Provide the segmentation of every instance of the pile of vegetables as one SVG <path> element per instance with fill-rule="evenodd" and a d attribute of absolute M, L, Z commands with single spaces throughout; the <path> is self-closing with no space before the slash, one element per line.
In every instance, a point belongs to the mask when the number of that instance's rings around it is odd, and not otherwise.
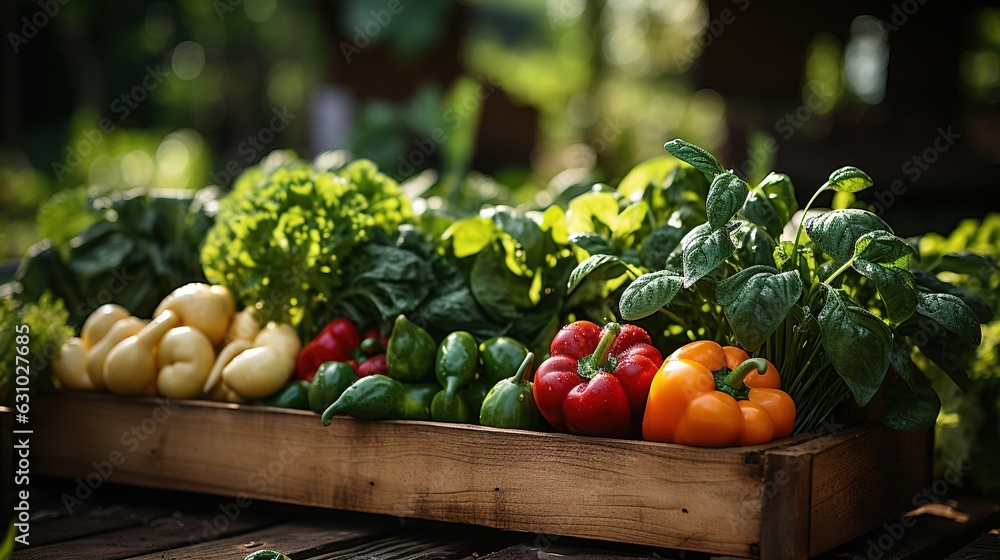
<path fill-rule="evenodd" d="M 104 390 L 119 395 L 160 395 L 177 398 L 209 398 L 238 402 L 270 396 L 284 386 L 291 377 L 301 345 L 297 334 L 289 325 L 271 322 L 261 327 L 249 310 L 235 314 L 235 301 L 227 288 L 201 283 L 190 283 L 176 289 L 161 301 L 149 319 L 139 318 L 118 304 L 105 304 L 88 316 L 78 337 L 71 337 L 62 344 L 58 355 L 51 365 L 53 373 L 65 388 L 77 390 Z"/>
<path fill-rule="evenodd" d="M 675 139 L 664 146 L 670 155 L 640 164 L 614 188 L 600 183 L 541 209 L 485 205 L 476 215 L 450 216 L 423 209 L 432 207 L 369 162 L 330 152 L 309 161 L 279 150 L 244 172 L 217 205 L 198 250 L 205 281 L 185 282 L 147 311 L 110 303 L 89 314 L 78 337 L 69 338 L 53 368 L 65 388 L 225 400 L 313 410 L 327 426 L 337 414 L 363 419 L 421 419 L 709 446 L 753 445 L 814 429 L 826 418 L 857 405 L 891 428 L 920 431 L 933 426 L 940 409 L 939 394 L 969 386 L 968 366 L 996 307 L 996 261 L 969 251 L 929 250 L 922 241 L 901 238 L 853 196 L 873 183 L 863 171 L 849 166 L 835 171 L 800 212 L 790 178 L 773 172 L 752 186 L 697 146 Z M 992 297 L 966 280 L 973 269 L 991 279 Z M 833 211 L 812 208 L 820 193 L 837 192 Z"/>

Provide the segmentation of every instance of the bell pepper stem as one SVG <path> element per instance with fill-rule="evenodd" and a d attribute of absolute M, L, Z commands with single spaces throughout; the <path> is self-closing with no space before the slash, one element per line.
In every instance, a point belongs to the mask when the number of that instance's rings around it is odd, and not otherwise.
<path fill-rule="evenodd" d="M 610 322 L 605 326 L 600 340 L 592 355 L 594 360 L 593 364 L 596 369 L 604 369 L 607 365 L 611 347 L 614 341 L 620 332 L 621 328 L 620 324 L 614 322 Z"/>
<path fill-rule="evenodd" d="M 532 369 L 534 359 L 534 355 L 532 352 L 528 352 L 516 373 L 511 380 L 511 383 L 515 385 L 520 385 L 527 381 L 526 377 Z"/>
<path fill-rule="evenodd" d="M 767 371 L 767 364 L 765 360 L 761 358 L 751 358 L 744 361 L 724 377 L 724 383 L 728 386 L 737 390 L 743 388 L 743 379 L 749 373 L 751 369 L 757 369 L 758 373 L 763 374 Z"/>

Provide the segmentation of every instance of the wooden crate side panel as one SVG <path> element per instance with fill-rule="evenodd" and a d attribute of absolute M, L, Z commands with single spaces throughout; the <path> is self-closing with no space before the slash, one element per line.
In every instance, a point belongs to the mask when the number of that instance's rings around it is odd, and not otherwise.
<path fill-rule="evenodd" d="M 805 560 L 809 555 L 810 499 L 810 485 L 812 474 L 811 454 L 800 454 L 793 450 L 777 450 L 765 454 L 764 487 L 760 551 L 762 558 L 778 560 Z"/>
<path fill-rule="evenodd" d="M 363 422 L 340 418 L 324 429 L 313 414 L 244 406 L 238 413 L 221 404 L 157 406 L 151 399 L 56 398 L 38 406 L 36 433 L 63 433 L 72 425 L 72 437 L 37 438 L 38 471 L 58 476 L 85 477 L 95 472 L 94 464 L 122 456 L 109 479 L 114 482 L 443 521 L 462 522 L 515 530 L 592 538 L 743 556 L 754 556 L 760 537 L 762 494 L 762 466 L 748 461 L 746 451 L 697 449 L 648 443 L 420 422 Z"/>
<path fill-rule="evenodd" d="M 873 427 L 857 434 L 838 446 L 816 452 L 812 458 L 812 478 L 809 545 L 810 556 L 819 554 L 862 534 L 903 513 L 908 510 L 913 496 L 929 480 L 930 474 L 928 459 L 931 441 L 926 432 L 915 433 L 891 430 L 883 427 Z"/>

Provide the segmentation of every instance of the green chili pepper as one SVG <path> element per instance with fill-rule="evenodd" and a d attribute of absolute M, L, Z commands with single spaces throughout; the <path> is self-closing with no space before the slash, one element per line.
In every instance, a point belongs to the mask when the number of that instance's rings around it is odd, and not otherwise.
<path fill-rule="evenodd" d="M 479 346 L 480 373 L 491 385 L 510 376 L 520 365 L 528 351 L 526 347 L 516 339 L 505 336 L 498 336 L 483 341 Z"/>
<path fill-rule="evenodd" d="M 427 420 L 431 419 L 431 408 L 434 397 L 441 389 L 437 382 L 428 382 L 426 383 L 402 383 L 405 392 L 409 400 L 420 406 L 411 406 L 406 412 L 402 419 L 417 420 Z"/>
<path fill-rule="evenodd" d="M 483 425 L 504 428 L 527 429 L 536 429 L 540 423 L 540 414 L 534 401 L 531 382 L 527 380 L 533 365 L 534 354 L 529 352 L 514 376 L 497 382 L 486 397 L 483 403 L 480 415 L 480 423 Z"/>
<path fill-rule="evenodd" d="M 355 370 L 348 362 L 329 361 L 322 364 L 315 374 L 308 393 L 308 408 L 320 414 L 341 396 L 343 392 L 359 379 Z"/>
<path fill-rule="evenodd" d="M 472 419 L 471 413 L 465 399 L 460 395 L 456 395 L 452 397 L 449 404 L 445 390 L 440 390 L 434 396 L 431 406 L 431 416 L 432 420 L 441 422 L 462 423 L 470 423 Z"/>
<path fill-rule="evenodd" d="M 495 383 L 489 381 L 478 375 L 477 378 L 461 390 L 459 394 L 468 406 L 470 415 L 470 420 L 473 424 L 479 422 L 481 406 L 486 396 Z"/>
<path fill-rule="evenodd" d="M 297 380 L 289 383 L 279 391 L 263 401 L 263 405 L 276 407 L 309 410 L 309 406 L 308 395 L 310 387 L 310 382 L 305 380 Z"/>
<path fill-rule="evenodd" d="M 357 419 L 368 420 L 399 419 L 430 419 L 430 404 L 433 397 L 430 384 L 413 384 L 409 387 L 395 379 L 379 374 L 359 378 L 355 383 L 346 389 L 341 396 L 322 413 L 321 419 L 324 426 L 329 426 L 334 415 L 345 414 Z"/>
<path fill-rule="evenodd" d="M 478 361 L 478 351 L 476 342 L 473 336 L 465 331 L 456 331 L 446 336 L 437 350 L 435 365 L 435 374 L 438 381 L 445 390 L 445 404 L 449 405 L 459 389 L 467 385 L 475 378 Z"/>
<path fill-rule="evenodd" d="M 433 381 L 434 375 L 436 346 L 434 340 L 427 331 L 409 321 L 404 315 L 400 314 L 396 318 L 386 350 L 386 364 L 389 374 L 394 378 L 402 382 L 410 382 Z"/>

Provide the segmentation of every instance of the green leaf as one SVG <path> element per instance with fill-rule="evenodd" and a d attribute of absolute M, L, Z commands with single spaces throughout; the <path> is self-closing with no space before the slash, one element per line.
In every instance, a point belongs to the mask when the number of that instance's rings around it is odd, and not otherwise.
<path fill-rule="evenodd" d="M 660 156 L 645 161 L 632 168 L 619 183 L 616 189 L 619 195 L 625 199 L 634 202 L 642 199 L 643 195 L 650 185 L 659 186 L 663 184 L 670 172 L 678 166 L 676 159 L 666 156 Z"/>
<path fill-rule="evenodd" d="M 619 215 L 611 238 L 622 246 L 628 246 L 634 244 L 632 237 L 634 233 L 642 228 L 645 223 L 646 217 L 649 210 L 649 205 L 644 201 L 640 201 L 629 205 Z"/>
<path fill-rule="evenodd" d="M 452 240 L 452 249 L 456 258 L 464 258 L 481 252 L 489 243 L 497 228 L 491 219 L 479 216 L 475 216 L 453 223 L 442 235 L 443 240 Z"/>
<path fill-rule="evenodd" d="M 614 254 L 616 250 L 611 241 L 598 234 L 585 232 L 574 234 L 570 237 L 570 242 L 580 247 L 586 251 L 591 255 L 606 254 Z"/>
<path fill-rule="evenodd" d="M 640 259 L 643 266 L 652 270 L 662 269 L 671 253 L 679 244 L 684 235 L 684 229 L 669 224 L 656 229 L 642 241 L 640 249 Z"/>
<path fill-rule="evenodd" d="M 831 211 L 805 220 L 804 227 L 806 232 L 813 243 L 840 263 L 845 263 L 852 258 L 857 240 L 862 236 L 873 231 L 880 230 L 891 231 L 888 225 L 873 213 L 865 210 L 855 209 L 844 209 Z"/>
<path fill-rule="evenodd" d="M 744 266 L 761 265 L 775 267 L 774 252 L 776 247 L 773 239 L 761 228 L 755 224 L 745 222 L 732 236 L 737 246 L 737 259 Z"/>
<path fill-rule="evenodd" d="M 881 422 L 891 429 L 910 431 L 921 431 L 933 429 L 941 407 L 940 401 L 934 390 L 929 387 L 920 385 L 911 386 L 905 383 L 897 383 L 893 385 L 887 398 L 881 404 L 886 408 Z"/>
<path fill-rule="evenodd" d="M 950 333 L 939 323 L 927 317 L 922 317 L 919 321 L 911 318 L 897 329 L 907 336 L 914 345 L 918 347 L 923 355 L 937 366 L 964 392 L 968 390 L 969 379 L 965 363 L 956 351 L 952 342 Z"/>
<path fill-rule="evenodd" d="M 911 387 L 915 387 L 917 383 L 913 370 L 910 345 L 906 342 L 905 337 L 898 334 L 893 334 L 893 343 L 890 356 L 890 364 L 904 382 Z"/>
<path fill-rule="evenodd" d="M 889 328 L 881 319 L 855 304 L 845 292 L 833 288 L 826 284 L 820 284 L 825 292 L 824 303 L 817 318 L 823 330 L 822 337 L 823 348 L 835 369 L 851 390 L 859 406 L 866 406 L 881 385 L 889 366 L 892 340 Z"/>
<path fill-rule="evenodd" d="M 91 238 L 80 245 L 72 253 L 68 263 L 69 268 L 74 272 L 86 278 L 94 276 L 120 268 L 125 260 L 135 251 L 135 242 L 124 233 L 115 231 L 98 237 Z"/>
<path fill-rule="evenodd" d="M 529 265 L 533 267 L 541 264 L 542 258 L 541 251 L 544 235 L 540 226 L 526 215 L 507 206 L 497 206 L 493 216 L 494 221 L 498 227 L 512 237 L 519 244 L 522 251 L 527 254 Z M 532 262 L 532 258 L 538 262 Z"/>
<path fill-rule="evenodd" d="M 863 235 L 855 241 L 854 254 L 855 259 L 861 259 L 884 265 L 896 265 L 903 259 L 915 253 L 914 248 L 904 240 L 884 230 L 876 230 Z M 907 268 L 908 262 L 904 261 L 903 267 Z"/>
<path fill-rule="evenodd" d="M 786 222 L 779 215 L 779 213 L 775 206 L 765 195 L 755 192 L 750 192 L 747 198 L 742 211 L 745 218 L 751 222 L 760 226 L 770 235 L 774 238 L 779 238 Z"/>
<path fill-rule="evenodd" d="M 666 271 L 657 271 L 641 275 L 628 286 L 623 293 L 620 302 L 620 311 L 623 319 L 633 321 L 649 316 L 670 302 L 682 287 L 684 279 L 673 275 Z"/>
<path fill-rule="evenodd" d="M 725 170 L 713 155 L 700 147 L 679 139 L 675 139 L 668 142 L 663 146 L 665 150 L 678 159 L 687 163 L 700 171 L 711 181 L 718 174 L 725 172 Z"/>
<path fill-rule="evenodd" d="M 915 283 L 911 273 L 904 268 L 899 267 L 882 265 L 860 259 L 856 259 L 852 265 L 859 273 L 873 281 L 886 308 L 887 318 L 892 325 L 898 325 L 911 316 L 917 306 L 917 295 Z"/>
<path fill-rule="evenodd" d="M 589 192 L 576 197 L 569 203 L 566 215 L 569 233 L 593 232 L 610 234 L 616 229 L 619 215 L 619 205 L 617 196 L 609 192 Z"/>
<path fill-rule="evenodd" d="M 764 194 L 776 211 L 783 227 L 792 217 L 798 209 L 798 204 L 794 187 L 789 176 L 785 174 L 771 172 L 759 183 L 758 187 Z"/>
<path fill-rule="evenodd" d="M 855 167 L 851 166 L 847 166 L 834 171 L 829 177 L 827 183 L 832 189 L 840 192 L 855 193 L 863 190 L 873 185 L 873 181 L 866 173 Z"/>
<path fill-rule="evenodd" d="M 932 318 L 943 327 L 959 336 L 965 341 L 974 345 L 979 345 L 982 341 L 982 331 L 978 320 L 972 309 L 959 298 L 951 294 L 931 293 L 920 291 L 917 295 L 916 309 L 920 314 Z"/>
<path fill-rule="evenodd" d="M 947 253 L 941 256 L 940 260 L 934 268 L 934 272 L 943 272 L 943 271 L 986 277 L 997 270 L 997 265 L 992 258 L 981 255 L 975 253 L 962 251 Z"/>
<path fill-rule="evenodd" d="M 757 349 L 782 323 L 801 295 L 802 291 L 802 282 L 796 270 L 782 273 L 769 266 L 752 266 L 729 277 L 718 284 L 715 292 L 717 300 L 723 307 L 730 324 L 740 344 L 749 351 Z"/>
<path fill-rule="evenodd" d="M 507 270 L 502 256 L 497 254 L 495 250 L 491 249 L 478 253 L 474 261 L 469 280 L 471 291 L 476 300 L 489 315 L 501 321 L 510 321 L 518 319 L 521 314 L 514 302 L 515 296 L 508 284 L 503 280 L 511 275 Z"/>
<path fill-rule="evenodd" d="M 682 239 L 681 244 L 683 253 L 684 289 L 689 287 L 724 263 L 727 258 L 735 252 L 736 247 L 730 236 L 731 231 L 740 227 L 741 222 L 731 222 L 719 229 L 712 229 L 708 222 L 693 229 Z"/>
<path fill-rule="evenodd" d="M 711 184 L 706 203 L 706 208 L 709 224 L 714 228 L 719 228 L 731 219 L 740 209 L 746 200 L 749 191 L 746 183 L 732 172 L 725 172 L 716 175 Z"/>
<path fill-rule="evenodd" d="M 568 289 L 572 290 L 588 276 L 592 276 L 597 279 L 606 279 L 615 278 L 625 273 L 626 267 L 623 261 L 618 257 L 614 255 L 602 254 L 597 254 L 589 257 L 574 268 L 569 277 L 567 285 Z"/>
<path fill-rule="evenodd" d="M 913 268 L 911 271 L 918 286 L 930 292 L 944 293 L 957 296 L 973 310 L 979 322 L 983 324 L 988 323 L 993 319 L 994 315 L 993 311 L 988 303 L 967 288 L 942 281 L 933 274 L 927 271 Z"/>

